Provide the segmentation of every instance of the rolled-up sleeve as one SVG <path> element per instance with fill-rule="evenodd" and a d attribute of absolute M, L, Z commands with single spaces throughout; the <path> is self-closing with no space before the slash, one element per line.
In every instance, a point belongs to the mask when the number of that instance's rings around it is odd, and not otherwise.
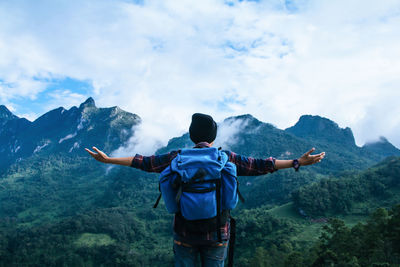
<path fill-rule="evenodd" d="M 254 176 L 263 175 L 268 173 L 272 173 L 277 170 L 275 167 L 275 158 L 271 157 L 264 159 L 257 159 L 255 158 L 242 156 L 230 151 L 224 151 L 229 156 L 229 161 L 235 164 L 237 168 L 237 176 Z"/>

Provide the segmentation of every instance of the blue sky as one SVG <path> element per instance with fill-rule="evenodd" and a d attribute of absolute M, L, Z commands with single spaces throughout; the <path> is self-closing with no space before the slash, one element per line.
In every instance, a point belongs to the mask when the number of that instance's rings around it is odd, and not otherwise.
<path fill-rule="evenodd" d="M 79 80 L 68 77 L 48 79 L 37 78 L 33 77 L 33 80 L 44 84 L 43 90 L 35 94 L 22 97 L 17 97 L 13 98 L 11 104 L 7 105 L 10 109 L 21 117 L 27 118 L 33 121 L 38 115 L 42 115 L 49 110 L 62 106 L 67 107 L 71 106 L 70 102 L 72 101 L 76 103 L 80 102 L 87 95 L 94 90 L 90 81 Z M 12 91 L 13 88 L 13 84 L 2 85 Z"/>
<path fill-rule="evenodd" d="M 385 136 L 400 148 L 400 107 L 397 102 L 400 96 L 400 3 L 396 1 L 314 1 L 308 0 L 290 1 L 274 0 L 266 1 L 208 0 L 200 1 L 186 0 L 122 1 L 27 1 L 0 1 L 0 104 L 4 104 L 17 115 L 33 120 L 47 111 L 60 106 L 67 108 L 78 105 L 91 95 L 99 107 L 118 106 L 142 117 L 144 123 L 141 133 L 159 144 L 186 131 L 192 112 L 210 113 L 218 122 L 229 116 L 249 113 L 263 121 L 271 123 L 282 129 L 292 126 L 302 114 L 320 115 L 334 120 L 342 127 L 352 127 L 358 145 Z"/>

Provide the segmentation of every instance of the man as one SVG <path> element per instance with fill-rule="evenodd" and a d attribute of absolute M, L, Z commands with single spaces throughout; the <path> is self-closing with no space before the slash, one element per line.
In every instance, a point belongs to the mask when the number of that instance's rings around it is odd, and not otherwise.
<path fill-rule="evenodd" d="M 197 256 L 200 255 L 202 266 L 224 266 L 224 262 L 227 255 L 227 249 L 230 236 L 230 222 L 229 218 L 225 219 L 220 226 L 220 231 L 212 230 L 205 232 L 189 232 L 185 226 L 186 221 L 179 212 L 175 214 L 174 223 L 174 244 L 175 266 L 195 266 Z M 294 167 L 297 172 L 299 167 L 313 164 L 321 161 L 325 157 L 325 152 L 314 155 L 310 155 L 315 149 L 313 148 L 298 159 L 290 160 L 279 160 L 271 157 L 266 159 L 257 159 L 249 157 L 245 157 L 229 151 L 222 151 L 228 155 L 228 161 L 236 165 L 237 176 L 256 176 L 271 173 L 277 170 Z M 106 154 L 93 146 L 94 152 L 86 148 L 85 149 L 91 156 L 100 162 L 114 164 L 129 166 L 149 172 L 161 172 L 170 165 L 171 161 L 178 155 L 179 151 L 172 151 L 166 154 L 149 156 L 148 157 L 136 154 L 134 157 L 114 158 L 110 158 Z M 192 117 L 192 121 L 189 129 L 190 137 L 195 145 L 194 148 L 202 149 L 211 147 L 216 137 L 217 131 L 217 125 L 211 116 L 199 113 L 195 113 Z"/>

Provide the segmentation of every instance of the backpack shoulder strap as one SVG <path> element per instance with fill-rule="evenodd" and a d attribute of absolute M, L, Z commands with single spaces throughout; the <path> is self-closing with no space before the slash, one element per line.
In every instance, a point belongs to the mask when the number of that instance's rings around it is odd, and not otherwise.
<path fill-rule="evenodd" d="M 169 166 L 161 172 L 160 177 L 160 179 L 164 176 L 164 177 L 169 175 L 172 171 L 171 166 L 172 163 L 177 160 L 177 158 L 181 152 L 181 150 L 178 150 L 177 156 L 173 158 Z M 162 195 L 160 183 L 160 181 L 159 182 L 159 191 L 160 193 L 154 205 L 153 204 L 153 208 L 157 208 L 158 205 L 161 199 Z"/>

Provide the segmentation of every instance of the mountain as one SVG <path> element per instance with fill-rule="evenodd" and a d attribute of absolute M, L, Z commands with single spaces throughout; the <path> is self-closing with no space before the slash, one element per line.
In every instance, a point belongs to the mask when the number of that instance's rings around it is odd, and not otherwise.
<path fill-rule="evenodd" d="M 24 190 L 44 191 L 46 195 L 63 188 L 56 197 L 62 199 L 73 192 L 81 192 L 92 199 L 108 199 L 108 203 L 120 203 L 119 196 L 122 194 L 127 196 L 135 195 L 133 182 L 112 178 L 99 181 L 97 177 L 93 178 L 77 179 L 67 185 L 65 178 L 67 174 L 61 174 L 65 170 L 77 177 L 92 177 L 87 172 L 101 176 L 105 169 L 98 169 L 96 161 L 84 163 L 88 156 L 82 147 L 95 145 L 100 147 L 106 152 L 111 152 L 123 144 L 134 134 L 131 129 L 142 121 L 137 115 L 126 112 L 117 107 L 105 108 L 97 108 L 93 98 L 89 98 L 78 107 L 73 107 L 68 110 L 61 107 L 48 112 L 32 122 L 17 117 L 3 106 L 1 115 L 4 125 L 1 129 L 0 149 L 5 157 L 2 161 L 3 185 L 17 196 L 14 200 L 30 202 L 26 207 L 39 206 L 48 207 L 54 202 L 51 198 L 38 201 L 34 193 L 23 196 Z M 269 203 L 282 204 L 290 200 L 291 191 L 330 175 L 337 176 L 342 172 L 365 169 L 387 156 L 397 154 L 398 150 L 385 139 L 373 144 L 368 144 L 361 148 L 356 145 L 350 128 L 341 129 L 334 121 L 318 116 L 305 115 L 293 126 L 283 131 L 248 114 L 228 118 L 218 124 L 218 133 L 215 145 L 242 155 L 259 158 L 274 157 L 280 159 L 289 159 L 298 158 L 312 147 L 317 147 L 317 152 L 324 151 L 328 154 L 321 163 L 308 167 L 302 167 L 300 172 L 280 171 L 260 177 L 240 177 L 241 189 L 247 197 L 246 207 L 254 207 Z M 193 146 L 188 133 L 170 140 L 167 146 L 160 149 L 156 152 L 158 154 Z M 92 186 L 88 181 L 97 182 L 105 191 L 104 195 L 97 191 L 88 191 Z M 26 177 L 21 180 L 30 189 L 14 184 L 15 177 Z M 135 172 L 135 177 L 152 177 L 140 172 Z M 121 176 L 128 177 L 133 170 L 126 170 Z M 25 209 L 19 208 L 8 213 L 17 214 Z M 3 196 L 3 203 L 13 204 Z M 156 187 L 156 178 L 150 185 Z M 87 207 L 95 204 L 88 202 Z M 61 210 L 69 210 L 66 206 Z M 7 210 L 3 210 L 2 214 L 6 214 Z"/>
<path fill-rule="evenodd" d="M 0 124 L 2 124 L 8 120 L 14 119 L 18 119 L 18 117 L 13 114 L 8 110 L 6 106 L 2 105 L 0 105 Z"/>
<path fill-rule="evenodd" d="M 299 157 L 305 152 L 313 147 L 317 148 L 316 153 L 325 151 L 327 155 L 325 159 L 319 164 L 310 168 L 322 174 L 333 173 L 355 169 L 366 168 L 388 156 L 395 155 L 400 155 L 399 150 L 386 140 L 365 146 L 361 148 L 356 145 L 353 134 L 350 128 L 341 128 L 334 122 L 326 118 L 318 116 L 305 115 L 300 117 L 299 121 L 292 127 L 282 130 L 277 128 L 271 124 L 262 122 L 248 114 L 228 118 L 218 124 L 218 133 L 215 142 L 215 146 L 220 146 L 224 149 L 230 150 L 240 154 L 255 157 L 273 157 L 281 159 L 291 159 Z M 188 133 L 178 137 L 171 139 L 166 147 L 162 148 L 157 151 L 158 154 L 165 153 L 172 150 L 177 150 L 181 148 L 193 146 Z"/>
<path fill-rule="evenodd" d="M 290 193 L 295 189 L 329 175 L 337 175 L 344 171 L 364 169 L 374 164 L 387 155 L 396 155 L 397 151 L 393 146 L 391 150 L 376 149 L 383 145 L 388 148 L 390 144 L 387 140 L 375 146 L 369 145 L 362 148 L 355 145 L 353 136 L 349 128 L 341 129 L 331 120 L 317 116 L 302 116 L 296 125 L 283 131 L 268 123 L 262 122 L 251 115 L 247 114 L 228 118 L 218 124 L 218 133 L 215 145 L 242 155 L 259 158 L 274 157 L 280 159 L 290 159 L 297 158 L 314 146 L 317 152 L 324 151 L 328 154 L 321 163 L 302 169 L 300 173 L 285 171 L 279 171 L 272 175 L 257 177 L 240 177 L 241 183 L 246 185 L 241 190 L 248 195 L 247 207 L 261 205 L 267 203 L 284 203 L 290 199 Z M 54 161 L 54 165 L 60 165 L 81 177 L 85 175 L 79 166 L 82 159 L 88 156 L 82 147 L 96 145 L 107 153 L 116 149 L 127 141 L 132 135 L 132 127 L 140 123 L 141 119 L 136 115 L 123 111 L 117 107 L 105 108 L 97 108 L 93 99 L 89 98 L 78 107 L 73 107 L 68 110 L 61 107 L 48 112 L 32 122 L 17 117 L 9 112 L 4 111 L 6 123 L 1 132 L 0 150 L 5 156 L 0 174 L 4 173 L 3 179 L 12 181 L 16 175 L 27 177 L 37 171 L 25 171 L 49 167 L 50 174 L 52 168 L 42 162 Z M 156 152 L 158 154 L 193 146 L 188 133 L 170 140 L 167 146 L 160 149 Z M 117 188 L 116 194 L 114 190 L 106 190 L 111 203 L 122 193 L 120 184 L 109 184 L 110 188 Z M 95 162 L 88 164 L 88 171 L 95 173 Z M 83 180 L 80 188 L 88 188 Z M 38 180 L 47 181 L 48 177 L 44 176 Z M 19 189 L 14 193 L 20 195 Z M 55 183 L 63 183 L 62 179 Z"/>
<path fill-rule="evenodd" d="M 295 125 L 286 129 L 285 131 L 291 133 L 296 136 L 309 139 L 336 144 L 343 146 L 347 146 L 354 147 L 356 146 L 354 137 L 351 129 L 347 127 L 343 129 L 338 126 L 338 124 L 326 118 L 318 116 L 307 115 L 303 115 Z"/>
<path fill-rule="evenodd" d="M 20 118 L 10 112 L 4 105 L 0 105 L 0 152 L 2 156 L 0 163 L 0 174 L 3 169 L 10 165 L 15 160 L 14 155 L 19 152 L 20 147 L 18 144 L 17 136 L 21 133 L 27 132 L 32 123 L 24 118 Z"/>
<path fill-rule="evenodd" d="M 25 119 L 21 119 L 11 113 L 5 107 L 1 108 L 0 123 L 4 122 L 0 132 L 0 151 L 4 157 L 0 171 L 11 164 L 29 157 L 35 154 L 39 154 L 48 155 L 56 153 L 67 153 L 73 155 L 83 155 L 86 153 L 81 146 L 89 146 L 96 145 L 108 152 L 114 150 L 129 139 L 133 133 L 131 128 L 141 122 L 140 116 L 124 111 L 117 107 L 105 108 L 97 108 L 93 98 L 89 98 L 78 107 L 73 107 L 67 110 L 62 107 L 52 110 L 37 118 L 34 122 L 30 122 Z"/>
<path fill-rule="evenodd" d="M 328 119 L 319 116 L 303 115 L 295 125 L 286 129 L 284 131 L 306 140 L 312 140 L 319 147 L 328 152 L 332 152 L 336 162 L 348 160 L 348 157 L 353 158 L 351 164 L 359 164 L 355 166 L 356 170 L 360 165 L 366 167 L 359 159 L 363 158 L 371 164 L 375 161 L 380 161 L 389 156 L 400 156 L 400 150 L 390 143 L 385 137 L 381 137 L 379 141 L 365 144 L 362 148 L 356 145 L 352 131 L 349 127 L 341 128 L 334 122 Z M 347 169 L 353 169 L 349 165 Z M 331 153 L 326 156 L 331 157 Z"/>
<path fill-rule="evenodd" d="M 241 184 L 241 190 L 246 197 L 246 208 L 254 207 L 268 203 L 283 203 L 290 200 L 290 195 L 292 191 L 329 175 L 338 175 L 343 172 L 364 169 L 383 159 L 385 155 L 374 152 L 369 152 L 355 145 L 353 134 L 349 128 L 341 129 L 331 120 L 317 116 L 302 116 L 299 121 L 294 127 L 284 130 L 279 129 L 270 124 L 262 122 L 248 114 L 228 118 L 218 124 L 218 131 L 215 146 L 243 155 L 259 158 L 273 157 L 281 159 L 291 159 L 299 157 L 314 146 L 318 152 L 325 151 L 327 156 L 322 162 L 313 166 L 302 167 L 300 172 L 296 173 L 288 171 L 279 171 L 271 175 L 256 177 L 238 177 Z M 171 139 L 167 146 L 158 150 L 158 155 L 170 151 L 193 146 L 188 133 L 178 137 Z"/>
<path fill-rule="evenodd" d="M 367 153 L 376 154 L 380 155 L 384 157 L 391 156 L 400 156 L 400 150 L 393 145 L 384 137 L 380 137 L 379 141 L 366 143 L 362 148 Z"/>
<path fill-rule="evenodd" d="M 291 158 L 298 156 L 312 146 L 310 142 L 298 138 L 281 130 L 270 124 L 262 122 L 251 115 L 247 114 L 228 118 L 218 124 L 217 136 L 215 142 L 215 146 L 220 147 L 225 150 L 230 150 L 243 155 L 255 157 L 265 157 L 270 156 L 282 158 Z M 157 151 L 157 153 L 165 153 L 171 150 L 176 150 L 185 147 L 192 147 L 194 143 L 190 140 L 188 132 L 182 136 L 171 139 L 167 146 Z"/>

